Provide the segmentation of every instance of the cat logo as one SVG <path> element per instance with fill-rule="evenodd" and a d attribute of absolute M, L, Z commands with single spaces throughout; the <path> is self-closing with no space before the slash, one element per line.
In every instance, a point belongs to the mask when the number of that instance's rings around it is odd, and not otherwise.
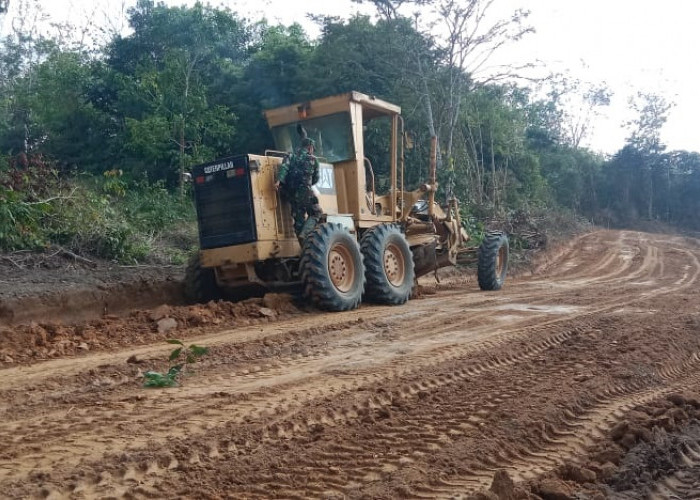
<path fill-rule="evenodd" d="M 321 163 L 319 173 L 319 181 L 314 185 L 322 194 L 335 195 L 336 191 L 333 165 L 326 163 Z"/>

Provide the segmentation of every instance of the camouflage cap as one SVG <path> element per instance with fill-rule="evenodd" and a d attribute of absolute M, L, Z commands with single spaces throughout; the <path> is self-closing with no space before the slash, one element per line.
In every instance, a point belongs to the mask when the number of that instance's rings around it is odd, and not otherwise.
<path fill-rule="evenodd" d="M 304 147 L 312 146 L 315 147 L 315 142 L 313 139 L 306 137 L 304 137 L 301 141 L 301 146 Z"/>

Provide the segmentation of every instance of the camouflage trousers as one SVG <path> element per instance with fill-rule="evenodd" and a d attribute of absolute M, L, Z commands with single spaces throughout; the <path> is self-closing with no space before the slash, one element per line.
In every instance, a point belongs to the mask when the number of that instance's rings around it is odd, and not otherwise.
<path fill-rule="evenodd" d="M 322 212 L 318 199 L 310 187 L 301 188 L 290 194 L 288 197 L 291 207 L 292 216 L 294 220 L 294 230 L 301 243 L 305 237 L 315 226 Z"/>

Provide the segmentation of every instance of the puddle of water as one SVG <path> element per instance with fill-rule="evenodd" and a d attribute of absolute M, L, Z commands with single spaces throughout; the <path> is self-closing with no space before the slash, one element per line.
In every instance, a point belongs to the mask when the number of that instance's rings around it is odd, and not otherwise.
<path fill-rule="evenodd" d="M 633 259 L 635 257 L 636 253 L 634 250 L 630 249 L 621 249 L 618 254 L 620 258 L 624 261 L 629 261 Z"/>
<path fill-rule="evenodd" d="M 421 310 L 415 311 L 401 311 L 395 314 L 390 314 L 381 320 L 384 321 L 389 322 L 397 320 L 403 320 L 413 318 L 417 318 L 424 317 L 426 313 Z"/>
<path fill-rule="evenodd" d="M 500 315 L 496 317 L 497 320 L 505 322 L 512 322 L 517 321 L 522 319 L 522 316 L 510 315 Z"/>
<path fill-rule="evenodd" d="M 509 304 L 504 304 L 491 309 L 498 310 L 532 312 L 540 312 L 556 314 L 567 314 L 579 311 L 583 308 L 579 306 L 565 305 L 538 305 L 526 304 L 513 303 Z"/>
<path fill-rule="evenodd" d="M 549 289 L 554 288 L 570 288 L 574 285 L 578 283 L 578 281 L 562 280 L 557 282 L 542 280 L 544 281 L 531 281 L 526 284 L 529 285 L 533 285 L 539 288 L 545 288 Z"/>
<path fill-rule="evenodd" d="M 624 314 L 628 313 L 645 314 L 653 314 L 657 312 L 657 310 L 647 310 L 638 308 L 626 307 L 624 308 L 618 309 L 614 311 L 612 311 L 616 314 Z"/>

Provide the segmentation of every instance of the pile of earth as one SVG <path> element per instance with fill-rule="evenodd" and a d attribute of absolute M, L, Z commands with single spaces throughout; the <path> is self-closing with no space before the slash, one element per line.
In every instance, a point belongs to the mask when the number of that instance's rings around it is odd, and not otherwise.
<path fill-rule="evenodd" d="M 550 473 L 533 481 L 515 484 L 504 469 L 496 472 L 491 487 L 472 496 L 470 500 L 518 500 L 522 499 L 569 500 L 579 499 L 602 500 L 611 498 L 626 499 L 646 499 L 657 490 L 659 484 L 668 477 L 686 475 L 697 478 L 700 471 L 700 461 L 690 461 L 685 454 L 688 446 L 697 447 L 700 440 L 700 394 L 671 394 L 665 398 L 633 409 L 607 433 L 606 438 L 590 449 L 586 458 L 575 463 L 565 463 Z"/>
<path fill-rule="evenodd" d="M 121 346 L 152 344 L 172 338 L 184 338 L 196 336 L 207 330 L 243 327 L 303 313 L 303 306 L 298 306 L 292 296 L 285 294 L 267 294 L 262 298 L 253 298 L 239 302 L 213 301 L 206 304 L 187 306 L 162 305 L 152 310 L 136 310 L 123 317 L 108 314 L 99 319 L 73 324 L 65 324 L 59 321 L 34 322 L 24 325 L 0 327 L 0 366 L 77 355 L 86 351 L 107 351 Z"/>
<path fill-rule="evenodd" d="M 33 322 L 54 322 L 73 323 L 100 318 L 106 315 L 121 314 L 134 309 L 156 307 L 161 304 L 183 304 L 182 283 L 184 267 L 180 265 L 165 265 L 153 266 L 141 265 L 127 266 L 108 261 L 87 259 L 73 254 L 41 252 L 17 252 L 9 254 L 0 254 L 0 327 Z"/>

